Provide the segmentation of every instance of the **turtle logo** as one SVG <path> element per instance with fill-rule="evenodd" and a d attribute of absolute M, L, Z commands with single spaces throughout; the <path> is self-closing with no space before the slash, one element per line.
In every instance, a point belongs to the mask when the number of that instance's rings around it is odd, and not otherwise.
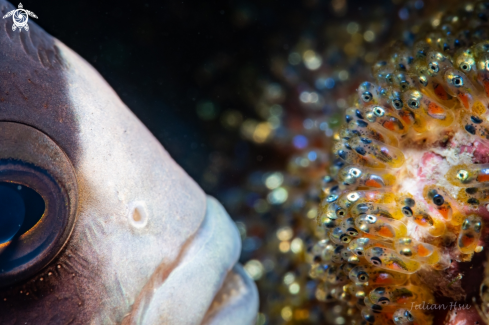
<path fill-rule="evenodd" d="M 37 19 L 39 17 L 32 12 L 24 9 L 22 3 L 19 3 L 18 8 L 18 9 L 8 12 L 5 16 L 4 14 L 3 19 L 13 16 L 13 21 L 12 30 L 15 31 L 18 27 L 19 31 L 21 31 L 23 27 L 27 32 L 29 29 L 29 27 L 27 23 L 28 21 L 28 17 L 30 16 Z"/>

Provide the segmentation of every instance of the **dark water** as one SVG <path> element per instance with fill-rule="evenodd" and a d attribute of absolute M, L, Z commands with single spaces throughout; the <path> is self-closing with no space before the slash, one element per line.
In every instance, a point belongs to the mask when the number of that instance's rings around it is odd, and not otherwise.
<path fill-rule="evenodd" d="M 179 164 L 208 192 L 214 194 L 224 183 L 239 183 L 246 171 L 274 162 L 266 147 L 256 147 L 240 140 L 237 132 L 224 129 L 219 121 L 221 111 L 231 108 L 240 111 L 246 117 L 255 117 L 255 110 L 246 98 L 256 90 L 258 79 L 270 76 L 270 59 L 272 54 L 286 54 L 299 36 L 329 21 L 333 24 L 336 18 L 329 1 L 270 0 L 250 1 L 70 1 L 31 1 L 23 2 L 23 7 L 38 14 L 37 23 L 77 52 L 94 66 L 112 86 L 123 100 L 156 136 Z M 348 1 L 348 10 L 343 14 L 358 20 L 368 12 L 363 1 Z M 210 112 L 203 120 L 197 113 L 197 107 L 211 103 Z M 388 6 L 392 1 L 373 1 Z"/>

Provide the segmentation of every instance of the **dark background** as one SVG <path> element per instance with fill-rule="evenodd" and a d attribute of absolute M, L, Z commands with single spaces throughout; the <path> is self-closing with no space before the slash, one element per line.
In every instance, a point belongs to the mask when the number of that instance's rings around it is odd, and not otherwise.
<path fill-rule="evenodd" d="M 238 133 L 223 129 L 218 118 L 219 112 L 226 108 L 238 109 L 246 116 L 254 116 L 254 110 L 244 96 L 254 92 L 258 79 L 269 76 L 270 58 L 272 54 L 287 54 L 299 36 L 330 20 L 332 24 L 340 17 L 332 12 L 331 1 L 299 0 L 213 1 L 166 0 L 162 1 L 34 1 L 23 1 L 23 7 L 38 14 L 37 23 L 48 32 L 66 44 L 93 65 L 111 85 L 123 100 L 162 143 L 177 162 L 208 192 L 214 194 L 222 182 L 239 182 L 246 171 L 255 168 L 257 164 L 265 164 L 273 158 L 267 156 L 267 147 L 256 147 L 240 139 Z M 204 173 L 223 155 L 229 158 L 228 171 L 218 181 L 206 182 Z M 343 13 L 347 18 L 360 19 L 369 12 L 364 1 L 348 1 L 348 10 Z M 204 121 L 196 114 L 196 107 L 207 100 L 215 104 L 215 117 Z M 369 1 L 369 5 L 381 3 L 392 7 L 392 1 Z M 257 155 L 264 158 L 257 160 Z"/>

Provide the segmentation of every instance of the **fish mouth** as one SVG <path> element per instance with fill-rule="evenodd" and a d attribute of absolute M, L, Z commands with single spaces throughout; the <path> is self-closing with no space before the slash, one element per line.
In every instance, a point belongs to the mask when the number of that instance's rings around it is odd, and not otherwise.
<path fill-rule="evenodd" d="M 197 232 L 185 243 L 177 259 L 170 265 L 163 263 L 154 271 L 136 299 L 129 314 L 125 316 L 122 325 L 138 324 L 254 324 L 258 308 L 258 293 L 254 283 L 237 262 L 241 248 L 238 230 L 222 206 L 213 197 L 208 197 L 205 217 Z"/>

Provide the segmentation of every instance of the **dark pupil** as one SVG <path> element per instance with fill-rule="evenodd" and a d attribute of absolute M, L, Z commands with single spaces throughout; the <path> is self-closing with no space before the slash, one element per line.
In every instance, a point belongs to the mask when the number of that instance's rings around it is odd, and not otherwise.
<path fill-rule="evenodd" d="M 0 182 L 0 244 L 5 243 L 23 234 L 32 228 L 41 218 L 45 209 L 45 203 L 41 196 L 33 190 L 27 187 L 12 183 Z"/>
<path fill-rule="evenodd" d="M 457 85 L 460 84 L 460 80 L 461 79 L 457 78 L 456 77 L 455 82 Z"/>
<path fill-rule="evenodd" d="M 436 71 L 437 67 L 434 65 L 432 65 L 431 68 L 433 71 Z"/>
<path fill-rule="evenodd" d="M 357 251 L 357 255 L 362 255 L 363 253 L 361 251 Z"/>
<path fill-rule="evenodd" d="M 468 66 L 464 64 L 462 67 L 463 70 L 467 70 L 468 68 Z"/>
<path fill-rule="evenodd" d="M 411 105 L 414 107 L 418 106 L 415 104 L 417 104 L 414 100 L 412 103 L 411 101 Z"/>

